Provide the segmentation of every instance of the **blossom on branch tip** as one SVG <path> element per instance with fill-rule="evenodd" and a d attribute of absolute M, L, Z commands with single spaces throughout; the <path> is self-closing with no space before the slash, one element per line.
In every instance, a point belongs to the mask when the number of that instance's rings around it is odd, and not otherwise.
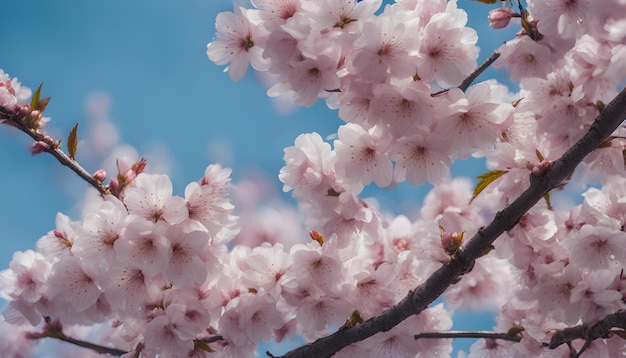
<path fill-rule="evenodd" d="M 511 8 L 507 7 L 504 7 L 496 9 L 490 11 L 488 17 L 490 23 L 490 27 L 496 29 L 500 29 L 504 28 L 508 25 L 510 21 L 516 14 Z"/>
<path fill-rule="evenodd" d="M 223 12 L 217 15 L 216 26 L 218 33 L 217 38 L 207 46 L 207 56 L 214 62 L 219 65 L 229 64 L 226 70 L 233 81 L 237 81 L 241 79 L 245 73 L 249 64 L 256 70 L 267 70 L 268 64 L 262 55 L 263 47 L 259 45 L 262 40 L 262 29 L 257 27 L 258 20 L 256 10 L 249 10 L 238 6 L 234 6 L 234 12 Z"/>

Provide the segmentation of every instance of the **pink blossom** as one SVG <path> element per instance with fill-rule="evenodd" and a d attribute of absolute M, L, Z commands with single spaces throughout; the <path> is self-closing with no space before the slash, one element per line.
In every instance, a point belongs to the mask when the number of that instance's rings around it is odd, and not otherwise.
<path fill-rule="evenodd" d="M 471 345 L 470 349 L 470 353 L 466 358 L 499 358 L 506 357 L 510 350 L 513 343 L 502 340 L 494 339 L 488 339 L 480 339 Z"/>
<path fill-rule="evenodd" d="M 572 38 L 583 33 L 586 29 L 588 18 L 592 4 L 589 0 L 547 0 L 545 1 L 533 1 L 529 2 L 529 11 L 533 14 L 533 18 L 538 21 L 537 27 L 540 33 L 547 35 L 554 35 L 558 34 L 565 38 Z"/>
<path fill-rule="evenodd" d="M 512 274 L 510 271 L 510 265 L 505 261 L 488 256 L 477 260 L 472 271 L 468 273 L 466 278 L 455 284 L 449 287 L 445 294 L 446 298 L 450 303 L 454 307 L 476 311 L 484 309 L 497 309 L 510 298 L 510 293 L 514 286 L 510 284 Z"/>
<path fill-rule="evenodd" d="M 337 174 L 347 183 L 355 185 L 355 192 L 360 191 L 360 186 L 366 185 L 374 181 L 378 186 L 383 187 L 387 186 L 391 183 L 392 175 L 392 164 L 386 152 L 389 144 L 389 140 L 385 135 L 384 131 L 379 127 L 374 127 L 368 131 L 355 124 L 348 124 L 339 128 L 338 134 L 339 139 L 334 142 L 335 150 L 337 154 Z"/>
<path fill-rule="evenodd" d="M 266 70 L 268 66 L 267 62 L 262 56 L 263 47 L 259 44 L 263 41 L 263 37 L 255 22 L 256 14 L 254 10 L 245 9 L 238 6 L 234 6 L 234 12 L 223 12 L 218 15 L 216 21 L 216 28 L 218 32 L 216 40 L 208 44 L 207 49 L 207 56 L 214 62 L 219 65 L 230 64 L 226 69 L 229 73 L 230 78 L 234 81 L 240 80 L 245 73 L 249 64 L 257 70 Z"/>
<path fill-rule="evenodd" d="M 495 29 L 501 29 L 506 27 L 509 23 L 512 18 L 516 14 L 511 8 L 507 7 L 504 7 L 492 10 L 489 13 L 488 18 L 490 22 L 490 26 Z"/>
<path fill-rule="evenodd" d="M 290 251 L 290 255 L 293 259 L 294 264 L 285 272 L 285 279 L 294 281 L 298 283 L 306 283 L 308 286 L 313 285 L 318 287 L 327 293 L 335 293 L 340 289 L 344 268 L 337 254 L 335 241 L 330 240 L 325 242 L 322 246 L 316 242 L 312 242 L 306 245 L 301 244 L 293 246 Z"/>
<path fill-rule="evenodd" d="M 97 302 L 101 292 L 93 277 L 85 272 L 81 265 L 79 260 L 73 257 L 65 257 L 54 265 L 48 283 L 50 287 L 48 299 L 54 299 L 56 295 L 61 295 L 64 301 L 70 304 L 73 309 L 77 312 L 82 312 Z"/>
<path fill-rule="evenodd" d="M 324 195 L 328 190 L 332 189 L 335 182 L 335 154 L 332 152 L 329 144 L 324 142 L 318 133 L 312 133 L 310 134 L 302 134 L 297 137 L 295 141 L 295 146 L 286 148 L 284 158 L 287 165 L 280 170 L 279 178 L 284 184 L 283 190 L 286 191 L 293 189 L 296 195 L 303 195 L 316 192 Z"/>
<path fill-rule="evenodd" d="M 546 45 L 533 40 L 527 36 L 522 36 L 508 41 L 501 46 L 499 50 L 501 55 L 494 64 L 494 68 L 502 68 L 500 67 L 510 68 L 510 78 L 513 80 L 519 80 L 526 77 L 543 77 L 553 69 L 553 65 L 551 59 L 551 49 Z"/>
<path fill-rule="evenodd" d="M 285 75 L 285 79 L 272 87 L 268 91 L 268 95 L 272 97 L 282 95 L 288 91 L 292 91 L 295 103 L 302 106 L 308 107 L 313 105 L 317 100 L 319 96 L 325 95 L 325 91 L 339 88 L 339 79 L 337 75 L 337 70 L 339 59 L 339 55 L 338 51 L 334 51 L 320 54 L 314 58 L 306 58 L 293 64 L 290 71 Z"/>
<path fill-rule="evenodd" d="M 266 243 L 253 248 L 251 253 L 247 256 L 246 261 L 248 265 L 248 269 L 244 271 L 244 275 L 243 279 L 247 281 L 249 286 L 253 286 L 261 288 L 270 293 L 280 293 L 280 285 L 286 272 L 292 264 L 293 260 L 284 249 L 282 244 L 276 244 L 271 246 Z"/>
<path fill-rule="evenodd" d="M 401 182 L 407 180 L 414 185 L 419 185 L 427 181 L 434 184 L 441 182 L 447 176 L 451 162 L 448 152 L 451 142 L 435 134 L 429 134 L 425 131 L 421 131 L 411 136 L 402 138 L 392 145 L 389 150 L 391 159 L 395 161 L 394 177 L 397 182 Z"/>
<path fill-rule="evenodd" d="M 484 82 L 471 87 L 465 95 L 457 87 L 447 91 L 447 96 L 451 103 L 449 107 L 452 113 L 438 123 L 437 131 L 442 135 L 455 144 L 454 150 L 460 157 L 465 158 L 476 150 L 489 148 L 496 141 L 503 129 L 500 125 L 506 121 L 513 109 L 511 105 L 504 102 L 502 97 L 498 96 L 498 88 L 489 83 Z"/>
<path fill-rule="evenodd" d="M 578 306 L 571 304 L 571 299 L 572 291 L 580 281 L 581 275 L 580 271 L 569 265 L 564 271 L 557 271 L 552 268 L 553 272 L 536 269 L 538 277 L 538 284 L 534 287 L 533 292 L 534 297 L 542 308 L 547 313 L 556 320 L 563 321 L 567 324 L 575 324 L 580 318 L 580 312 Z"/>
<path fill-rule="evenodd" d="M 141 218 L 137 218 L 128 224 L 123 238 L 118 239 L 113 243 L 117 261 L 135 265 L 141 268 L 142 273 L 150 277 L 154 277 L 159 275 L 167 269 L 172 253 L 170 241 L 165 237 L 164 232 L 166 229 L 164 225 L 157 225 Z"/>
<path fill-rule="evenodd" d="M 0 291 L 2 297 L 9 300 L 20 297 L 30 304 L 37 302 L 42 296 L 47 288 L 46 284 L 51 270 L 51 263 L 42 254 L 30 250 L 23 252 L 14 252 L 12 261 L 9 266 L 10 268 L 1 272 L 0 277 L 2 284 L 2 291 Z"/>
<path fill-rule="evenodd" d="M 313 18 L 323 27 L 330 27 L 351 29 L 354 23 L 373 15 L 380 7 L 383 1 L 379 0 L 364 0 L 360 1 L 354 0 L 322 0 L 314 2 L 303 2 L 301 7 L 309 13 L 307 15 Z"/>
<path fill-rule="evenodd" d="M 572 289 L 571 302 L 580 305 L 581 317 L 582 321 L 586 323 L 598 321 L 607 315 L 622 309 L 626 306 L 622 301 L 623 294 L 618 291 L 614 283 L 616 275 L 616 271 L 606 270 L 599 270 L 595 271 L 583 271 L 581 281 Z"/>
<path fill-rule="evenodd" d="M 0 320 L 0 350 L 5 358 L 26 358 L 36 356 L 38 345 L 32 343 L 34 342 L 29 338 L 29 334 L 33 327 L 29 325 L 24 325 L 18 326 L 10 324 L 3 320 Z"/>
<path fill-rule="evenodd" d="M 54 256 L 62 256 L 70 254 L 70 252 L 74 244 L 75 238 L 80 235 L 75 234 L 77 225 L 70 220 L 67 216 L 61 213 L 57 213 L 55 223 L 56 229 L 49 232 L 38 240 L 37 245 L 38 249 L 42 251 L 44 254 Z"/>
<path fill-rule="evenodd" d="M 200 185 L 192 181 L 185 189 L 185 198 L 189 219 L 196 221 L 203 225 L 213 238 L 225 239 L 235 230 L 236 220 L 235 216 L 230 215 L 234 207 L 226 197 L 225 193 L 221 192 L 210 185 Z"/>
<path fill-rule="evenodd" d="M 194 347 L 192 339 L 194 336 L 184 332 L 188 327 L 184 318 L 185 309 L 183 305 L 174 304 L 168 306 L 165 310 L 165 314 L 154 318 L 146 324 L 144 332 L 145 350 L 148 355 L 153 356 L 158 356 L 162 354 L 169 356 L 188 356 Z"/>
<path fill-rule="evenodd" d="M 135 315 L 142 312 L 145 304 L 150 303 L 157 298 L 160 288 L 164 285 L 164 281 L 150 279 L 140 268 L 131 266 L 124 267 L 120 266 L 112 268 L 108 275 L 103 276 L 100 281 L 101 287 L 105 294 L 105 296 L 113 308 L 117 311 L 131 313 Z"/>
<path fill-rule="evenodd" d="M 172 196 L 172 185 L 170 179 L 166 175 L 146 174 L 141 173 L 134 181 L 135 185 L 125 191 L 124 202 L 128 209 L 129 213 L 140 216 L 153 222 L 164 221 L 171 224 L 179 223 L 189 216 L 184 199 L 176 196 Z"/>
<path fill-rule="evenodd" d="M 253 5 L 257 8 L 261 10 L 260 15 L 264 22 L 271 27 L 278 26 L 283 24 L 300 10 L 301 4 L 301 0 L 252 0 Z"/>
<path fill-rule="evenodd" d="M 476 66 L 476 60 L 478 56 L 478 50 L 475 45 L 478 38 L 476 32 L 472 28 L 463 27 L 467 21 L 467 15 L 461 11 L 447 11 L 433 16 L 424 28 L 422 35 L 422 40 L 419 50 L 417 68 L 417 74 L 423 81 L 430 81 L 434 80 L 441 86 L 455 86 L 460 84 L 466 76 L 472 72 Z M 457 6 L 451 2 L 448 6 Z"/>
<path fill-rule="evenodd" d="M 31 96 L 32 92 L 30 88 L 22 86 L 17 78 L 12 78 L 0 68 L 0 107 L 10 110 L 17 104 L 24 104 L 29 97 Z"/>
<path fill-rule="evenodd" d="M 388 73 L 393 76 L 402 78 L 415 75 L 415 57 L 414 53 L 419 45 L 417 37 L 407 35 L 412 31 L 416 31 L 415 22 L 398 22 L 386 11 L 382 15 L 364 21 L 362 27 L 362 39 L 363 45 L 353 52 L 349 69 L 350 73 L 357 73 L 364 78 L 375 83 L 383 83 Z"/>
<path fill-rule="evenodd" d="M 257 293 L 249 294 L 245 294 L 231 301 L 225 308 L 226 312 L 222 316 L 219 321 L 220 332 L 229 340 L 240 346 L 256 342 L 260 340 L 269 340 L 274 330 L 280 328 L 283 324 L 283 318 L 276 306 L 277 301 L 261 289 Z"/>
<path fill-rule="evenodd" d="M 374 96 L 371 100 L 368 116 L 369 116 L 368 122 L 381 123 L 383 127 L 388 127 L 390 132 L 396 139 L 410 134 L 419 131 L 419 128 L 429 126 L 433 120 L 433 112 L 432 107 L 434 104 L 431 99 L 429 87 L 422 81 L 404 80 L 406 81 L 394 81 L 389 84 L 381 84 L 374 87 Z"/>
<path fill-rule="evenodd" d="M 626 233 L 617 229 L 600 226 L 587 225 L 582 226 L 577 235 L 563 241 L 562 245 L 569 251 L 572 264 L 581 268 L 585 267 L 592 269 L 614 269 L 618 267 L 622 267 L 624 262 L 626 262 Z"/>
<path fill-rule="evenodd" d="M 171 257 L 165 273 L 168 280 L 173 284 L 180 287 L 194 283 L 199 284 L 205 281 L 208 273 L 213 267 L 217 260 L 209 253 L 203 253 L 208 249 L 209 235 L 201 231 L 184 232 L 181 228 L 173 226 L 168 229 L 165 235 L 169 240 L 171 244 Z M 205 263 L 203 259 L 210 258 L 212 262 Z"/>
<path fill-rule="evenodd" d="M 120 237 L 122 231 L 126 226 L 125 218 L 127 217 L 128 213 L 122 202 L 113 196 L 107 196 L 99 205 L 95 212 L 86 215 L 83 220 L 76 239 L 71 248 L 71 252 L 78 257 L 83 259 L 93 265 L 101 264 L 106 267 L 115 260 L 114 244 Z"/>

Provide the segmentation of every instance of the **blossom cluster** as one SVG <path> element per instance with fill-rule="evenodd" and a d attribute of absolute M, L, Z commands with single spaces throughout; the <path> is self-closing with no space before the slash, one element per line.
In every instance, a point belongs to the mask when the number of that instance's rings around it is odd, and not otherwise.
<path fill-rule="evenodd" d="M 91 196 L 80 221 L 58 214 L 56 228 L 38 241 L 38 251 L 16 252 L 8 270 L 0 272 L 0 295 L 11 302 L 3 315 L 9 323 L 39 325 L 43 316 L 67 326 L 106 326 L 101 344 L 126 351 L 129 356 L 195 356 L 252 357 L 258 341 L 297 335 L 309 341 L 380 314 L 403 298 L 443 264 L 451 262 L 466 236 L 474 235 L 502 208 L 529 186 L 530 177 L 538 175 L 580 138 L 626 78 L 626 7 L 617 0 L 595 7 L 588 1 L 529 1 L 528 14 L 509 9 L 491 16 L 495 28 L 505 27 L 514 16 L 523 23 L 520 33 L 502 46 L 495 65 L 508 69 L 513 80 L 520 80 L 520 92 L 513 94 L 493 80 L 458 89 L 477 66 L 477 34 L 466 26 L 467 15 L 450 0 L 400 0 L 381 9 L 381 0 L 254 0 L 251 10 L 238 6 L 217 16 L 217 38 L 207 46 L 207 56 L 217 64 L 225 65 L 233 81 L 242 78 L 248 66 L 273 74 L 276 83 L 267 91 L 270 96 L 290 95 L 298 105 L 309 106 L 323 97 L 345 122 L 332 145 L 316 133 L 301 134 L 285 152 L 279 179 L 301 204 L 311 236 L 291 245 L 268 237 L 262 244 L 246 245 L 244 222 L 237 221 L 229 195 L 231 170 L 210 164 L 200 181 L 187 184 L 183 197 L 175 196 L 168 176 L 130 171 L 131 165 L 119 166 L 124 185 L 112 180 L 115 195 Z M 447 304 L 433 305 L 392 329 L 342 349 L 336 357 L 448 356 L 453 349 L 449 340 L 414 340 L 416 333 L 451 329 L 453 309 L 498 309 L 498 330 L 522 330 L 521 343 L 498 343 L 482 340 L 473 345 L 470 357 L 503 354 L 514 356 L 570 356 L 567 348 L 549 352 L 543 345 L 554 331 L 582 322 L 594 322 L 625 307 L 626 226 L 623 127 L 617 132 L 588 157 L 583 179 L 600 181 L 603 187 L 586 190 L 583 203 L 571 209 L 554 208 L 547 198 L 522 217 L 464 276 L 444 293 Z M 384 214 L 374 201 L 359 196 L 366 185 L 390 186 L 403 181 L 436 184 L 425 199 L 417 218 Z M 449 167 L 455 159 L 485 155 L 489 171 L 499 176 L 476 197 L 469 180 L 448 178 Z M 30 93 L 0 71 L 0 107 L 20 106 Z M 592 341 L 589 354 L 604 357 L 626 349 L 618 337 Z"/>
<path fill-rule="evenodd" d="M 218 14 L 216 25 L 219 35 L 208 45 L 207 54 L 217 64 L 229 64 L 227 69 L 233 81 L 243 77 L 249 62 L 257 71 L 267 71 L 275 77 L 275 83 L 268 91 L 269 96 L 290 95 L 298 105 L 309 106 L 324 97 L 330 106 L 339 109 L 339 116 L 348 124 L 339 129 L 335 147 L 339 170 L 337 174 L 352 192 L 358 193 L 363 186 L 373 182 L 382 187 L 406 180 L 415 185 L 426 182 L 437 183 L 446 177 L 452 161 L 457 158 L 465 158 L 478 151 L 489 148 L 506 128 L 513 107 L 506 99 L 507 89 L 494 83 L 485 83 L 475 86 L 467 93 L 455 88 L 436 96 L 430 95 L 445 87 L 457 86 L 475 69 L 478 52 L 476 31 L 466 26 L 467 14 L 452 1 L 401 1 L 386 7 L 380 15 L 375 14 L 381 5 L 381 0 L 298 1 L 255 1 L 255 10 L 235 6 L 235 11 Z"/>

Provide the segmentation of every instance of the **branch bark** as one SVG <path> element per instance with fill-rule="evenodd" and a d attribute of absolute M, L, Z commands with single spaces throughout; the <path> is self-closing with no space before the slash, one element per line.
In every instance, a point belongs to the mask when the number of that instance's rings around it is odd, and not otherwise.
<path fill-rule="evenodd" d="M 9 124 L 17 128 L 31 137 L 36 142 L 41 142 L 45 143 L 47 147 L 44 150 L 56 158 L 59 163 L 69 168 L 81 178 L 97 190 L 101 194 L 110 194 L 109 190 L 105 187 L 82 167 L 78 162 L 70 158 L 64 151 L 60 149 L 58 144 L 50 137 L 38 131 L 30 128 L 22 122 L 22 119 L 19 114 L 12 111 L 5 111 L 0 106 L 0 120 L 5 120 Z"/>
<path fill-rule="evenodd" d="M 477 78 L 492 64 L 500 57 L 500 53 L 498 51 L 494 51 L 492 55 L 491 55 L 475 70 L 467 77 L 463 81 L 457 88 L 458 88 L 465 92 L 473 82 Z M 438 92 L 431 94 L 431 98 L 442 94 L 448 91 L 450 89 L 445 89 Z"/>
<path fill-rule="evenodd" d="M 494 332 L 478 331 L 446 331 L 444 332 L 428 332 L 414 335 L 414 339 L 431 339 L 464 338 L 474 338 L 493 339 L 497 339 L 515 342 L 520 342 L 522 337 L 505 333 Z"/>
<path fill-rule="evenodd" d="M 579 140 L 559 159 L 554 162 L 540 175 L 531 175 L 530 187 L 508 206 L 496 214 L 494 220 L 487 226 L 481 230 L 466 244 L 448 264 L 444 265 L 435 272 L 422 284 L 412 291 L 397 304 L 380 315 L 369 319 L 360 325 L 344 329 L 287 353 L 283 357 L 315 358 L 322 357 L 329 357 L 348 345 L 361 341 L 377 333 L 388 331 L 410 316 L 420 313 L 462 275 L 471 269 L 476 259 L 484 255 L 499 236 L 516 225 L 520 218 L 551 190 L 572 174 L 577 165 L 602 142 L 611 135 L 626 117 L 626 87 L 608 104 L 596 119 L 586 134 Z"/>
<path fill-rule="evenodd" d="M 590 324 L 583 324 L 578 326 L 567 328 L 554 334 L 548 346 L 549 348 L 554 349 L 563 344 L 567 344 L 577 339 L 581 339 L 590 342 L 599 338 L 606 338 L 615 332 L 611 331 L 612 328 L 621 328 L 626 330 L 626 310 L 621 310 L 609 315 L 597 322 Z M 620 335 L 626 334 L 623 330 Z"/>

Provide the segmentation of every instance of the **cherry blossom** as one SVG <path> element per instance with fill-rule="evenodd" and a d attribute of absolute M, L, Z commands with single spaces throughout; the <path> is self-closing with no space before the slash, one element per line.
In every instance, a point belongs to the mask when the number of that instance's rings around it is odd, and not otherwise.
<path fill-rule="evenodd" d="M 135 186 L 126 190 L 124 203 L 128 208 L 129 214 L 138 215 L 153 222 L 164 221 L 174 224 L 180 222 L 186 218 L 188 214 L 184 199 L 176 196 L 172 196 L 172 185 L 168 177 L 164 175 L 148 174 L 141 173 L 134 181 Z"/>
<path fill-rule="evenodd" d="M 392 174 L 392 164 L 387 155 L 386 151 L 390 141 L 385 135 L 385 133 L 382 129 L 375 127 L 367 131 L 355 124 L 347 124 L 339 129 L 338 133 L 339 139 L 334 144 L 337 155 L 337 174 L 341 176 L 346 182 L 351 183 L 355 177 L 360 179 L 355 183 L 357 188 L 361 185 L 366 185 L 373 181 L 379 186 L 383 187 L 391 184 Z"/>
<path fill-rule="evenodd" d="M 249 63 L 254 68 L 258 70 L 263 70 L 267 69 L 267 63 L 262 56 L 262 48 L 258 42 L 262 37 L 253 19 L 256 17 L 254 12 L 234 5 L 234 12 L 223 12 L 219 14 L 216 20 L 216 27 L 218 31 L 218 38 L 207 46 L 207 55 L 210 59 L 218 64 L 230 64 L 226 69 L 229 73 L 230 78 L 234 81 L 240 80 L 245 73 Z"/>

